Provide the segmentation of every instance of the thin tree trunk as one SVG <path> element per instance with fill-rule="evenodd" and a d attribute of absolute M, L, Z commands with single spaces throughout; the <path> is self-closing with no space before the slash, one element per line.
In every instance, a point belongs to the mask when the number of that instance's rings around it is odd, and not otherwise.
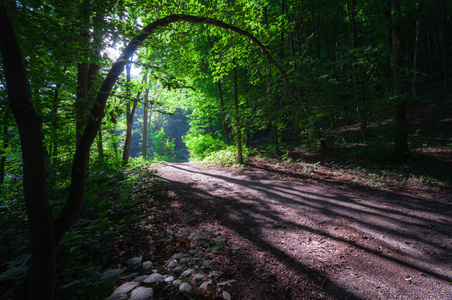
<path fill-rule="evenodd" d="M 122 164 L 125 165 L 128 163 L 132 137 L 133 122 L 136 109 L 138 102 L 142 92 L 138 92 L 135 99 L 133 100 L 132 109 L 130 105 L 131 98 L 130 100 L 129 86 L 127 86 L 127 96 L 129 97 L 129 101 L 127 102 L 126 119 L 127 124 L 125 141 L 123 155 L 122 160 Z M 127 83 L 129 83 L 131 74 L 130 73 L 130 64 L 128 64 L 126 68 L 127 76 Z M 143 78 L 143 82 L 146 82 L 148 73 L 147 71 Z"/>
<path fill-rule="evenodd" d="M 352 32 L 352 47 L 353 51 L 352 58 L 353 87 L 353 91 L 355 96 L 356 106 L 356 111 L 358 115 L 359 127 L 362 137 L 368 137 L 369 135 L 367 128 L 367 124 L 364 110 L 362 107 L 363 98 L 362 95 L 363 91 L 359 88 L 358 79 L 356 73 L 356 65 L 355 67 L 356 60 L 354 52 L 358 46 L 358 39 L 356 29 L 356 0 L 352 0 L 350 11 L 350 24 Z"/>
<path fill-rule="evenodd" d="M 447 13 L 447 4 L 446 0 L 443 0 L 442 5 L 443 29 L 444 28 L 443 37 L 444 41 L 443 52 L 444 77 L 444 90 L 447 91 L 448 87 L 449 76 L 448 75 L 448 67 L 449 45 L 448 26 L 448 22 L 449 16 Z"/>
<path fill-rule="evenodd" d="M 401 75 L 402 64 L 401 47 L 402 49 L 401 26 L 399 18 L 401 5 L 400 0 L 391 0 L 389 6 L 385 5 L 384 10 L 387 23 L 386 34 L 387 47 L 388 47 L 392 71 L 393 83 L 392 92 L 395 99 L 394 110 L 394 154 L 398 157 L 404 156 L 408 152 L 407 127 L 406 111 L 404 97 L 402 91 L 402 73 Z"/>
<path fill-rule="evenodd" d="M 103 141 L 102 128 L 101 128 L 98 133 L 97 142 L 98 153 L 99 161 L 102 162 L 104 161 Z"/>
<path fill-rule="evenodd" d="M 126 108 L 126 134 L 123 153 L 122 160 L 122 164 L 125 165 L 128 163 L 130 149 L 131 143 L 132 130 L 133 122 L 133 116 L 131 116 L 131 111 L 130 100 L 131 102 L 130 90 L 129 86 L 131 79 L 131 65 L 129 62 L 126 66 L 126 95 L 127 99 Z"/>
<path fill-rule="evenodd" d="M 363 98 L 362 94 L 363 92 L 358 83 L 358 79 L 356 73 L 356 68 L 355 64 L 356 64 L 355 52 L 357 48 L 357 44 L 356 17 L 356 0 L 352 0 L 350 10 L 349 21 L 351 26 L 352 36 L 352 47 L 353 51 L 352 56 L 352 64 L 353 86 L 354 94 L 356 105 L 356 110 L 358 115 L 358 119 L 360 127 L 361 137 L 368 137 L 367 123 L 365 119 L 365 113 L 362 107 Z"/>
<path fill-rule="evenodd" d="M 414 48 L 413 59 L 413 66 L 412 89 L 412 97 L 416 97 L 416 76 L 417 70 L 416 72 L 417 64 L 418 46 L 419 36 L 419 32 L 420 26 L 419 17 L 417 17 L 416 24 L 416 32 Z"/>
<path fill-rule="evenodd" d="M 142 158 L 146 160 L 147 156 L 147 140 L 148 130 L 147 132 L 148 126 L 148 104 L 149 92 L 149 88 L 147 85 L 144 100 L 144 109 L 143 116 L 142 143 Z"/>
<path fill-rule="evenodd" d="M 238 87 L 237 80 L 238 82 L 237 73 L 237 69 L 234 65 L 233 72 L 234 87 L 233 90 L 234 99 L 235 117 L 236 132 L 237 144 L 237 150 L 238 152 L 237 161 L 239 164 L 243 164 L 242 144 L 241 129 L 240 122 L 239 105 L 238 92 Z"/>
<path fill-rule="evenodd" d="M 6 153 L 2 153 L 4 154 L 0 157 L 0 186 L 3 182 L 4 183 L 5 176 L 6 158 Z M 6 125 L 4 125 L 2 129 L 3 129 L 3 137 L 2 147 L 5 151 L 9 146 L 9 138 L 8 129 Z"/>
<path fill-rule="evenodd" d="M 85 127 L 88 121 L 86 111 L 88 91 L 88 63 L 79 63 L 77 69 L 78 67 L 77 74 L 77 89 L 75 105 L 76 109 L 76 145 L 78 145 L 81 139 L 82 134 Z"/>
<path fill-rule="evenodd" d="M 230 141 L 228 127 L 226 121 L 224 103 L 224 101 L 222 89 L 222 85 L 221 80 L 218 80 L 217 83 L 218 88 L 219 92 L 220 105 L 222 120 L 222 125 L 226 141 L 226 143 L 229 147 L 230 144 Z"/>

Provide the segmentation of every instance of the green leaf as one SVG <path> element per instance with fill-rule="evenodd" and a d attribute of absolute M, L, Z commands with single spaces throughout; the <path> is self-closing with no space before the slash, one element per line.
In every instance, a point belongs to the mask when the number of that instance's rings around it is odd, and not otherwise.
<path fill-rule="evenodd" d="M 139 285 L 139 283 L 137 282 L 126 282 L 114 290 L 112 295 L 121 294 L 126 294 Z"/>
<path fill-rule="evenodd" d="M 141 286 L 134 289 L 131 294 L 130 299 L 136 300 L 140 300 L 151 299 L 151 298 L 153 295 L 153 289 L 151 288 L 145 287 L 141 287 Z"/>
<path fill-rule="evenodd" d="M 124 267 L 123 269 L 116 269 L 108 270 L 103 273 L 102 272 L 101 279 L 103 281 L 110 281 L 117 278 L 121 273 L 125 271 Z"/>
<path fill-rule="evenodd" d="M 140 266 L 142 259 L 141 255 L 140 257 L 132 258 L 127 261 L 127 264 L 129 268 L 134 269 Z"/>

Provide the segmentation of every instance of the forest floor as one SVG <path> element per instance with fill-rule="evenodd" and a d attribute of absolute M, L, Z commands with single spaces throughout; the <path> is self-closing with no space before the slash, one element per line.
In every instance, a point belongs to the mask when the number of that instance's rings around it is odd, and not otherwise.
<path fill-rule="evenodd" d="M 212 255 L 214 268 L 236 281 L 226 290 L 236 299 L 452 299 L 452 205 L 449 192 L 441 188 L 430 191 L 419 188 L 392 191 L 370 188 L 351 188 L 318 176 L 300 178 L 296 172 L 282 168 L 276 168 L 264 160 L 251 159 L 245 167 L 235 168 L 218 167 L 208 168 L 189 163 L 163 163 L 155 166 L 162 180 L 154 187 L 161 200 L 167 203 L 175 214 L 164 223 L 168 231 L 177 236 L 184 236 L 196 229 L 211 232 L 238 246 L 240 250 L 233 256 L 218 252 Z"/>

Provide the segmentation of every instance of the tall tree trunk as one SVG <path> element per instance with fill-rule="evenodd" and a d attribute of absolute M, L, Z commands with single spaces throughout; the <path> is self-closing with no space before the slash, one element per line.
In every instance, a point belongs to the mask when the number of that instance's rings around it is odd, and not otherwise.
<path fill-rule="evenodd" d="M 448 15 L 447 8 L 447 2 L 448 1 L 444 0 L 442 2 L 442 6 L 443 30 L 443 37 L 444 41 L 443 50 L 443 54 L 444 76 L 444 90 L 447 91 L 449 83 L 448 69 L 449 61 L 448 56 L 449 58 L 449 44 L 448 27 L 448 23 L 450 16 Z"/>
<path fill-rule="evenodd" d="M 97 142 L 98 153 L 99 161 L 102 162 L 104 161 L 103 141 L 102 128 L 101 128 L 98 133 Z"/>
<path fill-rule="evenodd" d="M 52 106 L 52 121 L 51 119 L 52 129 L 51 133 L 52 139 L 52 151 L 49 151 L 49 154 L 53 161 L 54 162 L 56 161 L 58 154 L 58 120 L 59 116 L 58 112 L 59 100 L 59 94 L 61 87 L 61 83 L 56 86 L 53 99 Z M 67 68 L 67 66 L 65 66 L 62 71 L 62 75 L 64 76 L 66 72 Z"/>
<path fill-rule="evenodd" d="M 356 0 L 352 0 L 351 3 L 349 19 L 352 35 L 352 64 L 353 86 L 354 94 L 356 105 L 356 110 L 358 115 L 358 119 L 360 127 L 361 137 L 368 137 L 367 122 L 366 122 L 364 109 L 362 108 L 363 96 L 364 91 L 360 88 L 361 86 L 358 81 L 355 63 L 356 64 L 355 52 L 357 48 L 357 43 L 358 43 L 357 39 L 356 20 Z"/>
<path fill-rule="evenodd" d="M 228 127 L 226 121 L 225 110 L 224 105 L 224 101 L 222 89 L 222 85 L 221 80 L 218 80 L 217 83 L 218 88 L 219 92 L 219 96 L 221 113 L 222 121 L 222 125 L 226 141 L 226 143 L 229 147 L 230 144 L 230 141 Z"/>
<path fill-rule="evenodd" d="M 3 153 L 0 158 L 0 186 L 4 181 L 5 177 L 6 157 L 7 157 L 6 153 Z M 2 132 L 3 130 L 2 146 L 3 150 L 6 150 L 9 146 L 9 138 L 8 129 L 7 125 L 3 125 Z"/>
<path fill-rule="evenodd" d="M 143 109 L 144 109 L 143 115 L 143 119 L 142 140 L 142 158 L 146 160 L 147 156 L 147 140 L 148 130 L 147 132 L 148 126 L 148 104 L 149 92 L 149 88 L 147 85 L 144 100 L 144 105 Z"/>
<path fill-rule="evenodd" d="M 81 139 L 85 125 L 87 124 L 87 117 L 86 113 L 88 90 L 88 63 L 84 62 L 78 64 L 77 79 L 77 89 L 75 106 L 76 108 L 76 145 L 78 145 Z"/>
<path fill-rule="evenodd" d="M 96 64 L 89 64 L 85 62 L 78 64 L 77 81 L 77 96 L 75 105 L 76 109 L 76 144 L 79 144 L 84 129 L 88 122 L 88 111 L 92 104 L 89 98 L 89 93 L 94 84 L 96 80 L 99 69 L 99 66 Z"/>
<path fill-rule="evenodd" d="M 122 164 L 125 165 L 128 163 L 131 141 L 133 122 L 133 116 L 131 116 L 131 108 L 130 104 L 131 100 L 130 89 L 129 85 L 131 80 L 131 65 L 129 62 L 126 66 L 126 95 L 127 99 L 126 108 L 126 134 L 123 153 L 122 160 Z"/>
<path fill-rule="evenodd" d="M 408 151 L 406 110 L 404 96 L 402 92 L 402 43 L 400 17 L 401 0 L 390 0 L 390 2 L 384 2 L 384 11 L 387 24 L 386 33 L 387 47 L 389 51 L 389 56 L 391 65 L 393 81 L 392 93 L 395 100 L 394 109 L 394 154 L 398 157 L 404 156 Z"/>
<path fill-rule="evenodd" d="M 414 47 L 413 60 L 413 65 L 412 88 L 412 97 L 416 97 L 416 76 L 417 70 L 416 72 L 417 64 L 418 48 L 419 34 L 420 24 L 419 17 L 418 15 L 416 22 L 416 31 Z M 419 6 L 419 4 L 416 5 Z"/>
<path fill-rule="evenodd" d="M 237 144 L 237 150 L 238 152 L 237 161 L 239 164 L 243 164 L 242 143 L 241 129 L 240 122 L 239 106 L 238 91 L 238 85 L 237 80 L 238 82 L 237 69 L 234 65 L 233 72 L 234 87 L 233 90 L 234 101 L 235 115 L 236 134 Z"/>
<path fill-rule="evenodd" d="M 127 127 L 126 130 L 126 135 L 123 154 L 122 160 L 122 164 L 125 165 L 128 163 L 129 157 L 132 138 L 133 121 L 138 102 L 142 92 L 140 90 L 136 96 L 132 103 L 132 108 L 130 105 L 131 100 L 130 98 L 129 87 L 127 84 L 127 97 L 129 98 L 127 103 L 126 116 Z M 131 66 L 129 63 L 126 68 L 127 78 L 127 83 L 130 83 L 131 70 Z M 146 82 L 148 73 L 147 71 L 143 78 L 143 82 Z"/>
<path fill-rule="evenodd" d="M 0 5 L 0 50 L 2 58 L 9 103 L 14 117 L 19 129 L 22 152 L 23 168 L 23 178 L 24 196 L 30 235 L 32 257 L 28 277 L 27 285 L 21 292 L 21 299 L 39 299 L 48 300 L 54 298 L 55 245 L 54 227 L 52 211 L 47 198 L 46 177 L 46 172 L 41 119 L 37 115 L 31 102 L 31 96 L 27 80 L 23 56 L 14 30 L 13 25 L 4 1 Z"/>

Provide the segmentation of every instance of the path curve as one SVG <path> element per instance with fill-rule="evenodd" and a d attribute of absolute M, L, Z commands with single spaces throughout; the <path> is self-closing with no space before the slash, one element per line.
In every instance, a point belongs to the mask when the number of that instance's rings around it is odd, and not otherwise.
<path fill-rule="evenodd" d="M 210 224 L 227 237 L 241 243 L 242 252 L 248 250 L 249 274 L 256 274 L 263 283 L 268 274 L 268 280 L 289 285 L 284 295 L 269 292 L 264 294 L 269 299 L 295 299 L 301 295 L 316 299 L 452 299 L 452 203 L 433 199 L 418 199 L 392 193 L 362 193 L 338 191 L 332 186 L 322 186 L 311 184 L 304 180 L 290 178 L 280 179 L 270 172 L 250 167 L 238 168 L 207 168 L 189 163 L 163 163 L 155 166 L 163 180 L 158 184 L 168 197 L 201 219 L 201 224 Z M 309 288 L 307 278 L 311 278 L 313 288 Z M 250 294 L 238 294 L 238 299 Z"/>

